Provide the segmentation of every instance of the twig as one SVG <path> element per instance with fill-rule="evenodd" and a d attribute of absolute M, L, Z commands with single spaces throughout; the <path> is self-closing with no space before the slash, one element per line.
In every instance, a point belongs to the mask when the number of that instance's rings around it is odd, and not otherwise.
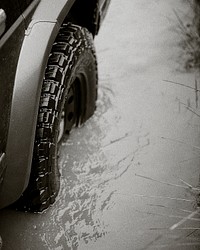
<path fill-rule="evenodd" d="M 114 140 L 111 140 L 110 143 L 109 143 L 103 146 L 105 147 L 109 146 L 115 143 L 127 138 L 128 137 L 132 135 L 132 132 L 127 133 L 129 132 L 125 133 L 125 135 Z"/>
<path fill-rule="evenodd" d="M 149 243 L 144 247 L 140 250 L 145 250 L 149 249 L 149 246 L 150 248 L 153 244 L 154 246 L 154 242 L 155 243 L 161 239 L 162 239 L 163 235 L 161 234 L 162 235 L 158 235 L 154 240 Z"/>
<path fill-rule="evenodd" d="M 167 185 L 172 186 L 183 188 L 187 189 L 188 187 L 189 186 L 184 186 L 176 184 L 170 183 L 165 182 L 161 181 L 148 177 L 136 174 L 135 175 L 135 176 L 150 180 L 156 182 Z"/>
<path fill-rule="evenodd" d="M 198 89 L 198 84 L 196 78 L 195 80 L 195 90 L 196 104 L 196 108 L 198 108 L 198 90 L 197 87 Z"/>
<path fill-rule="evenodd" d="M 132 163 L 134 159 L 134 156 L 135 152 L 131 152 L 133 153 L 130 153 L 118 161 L 116 165 L 118 165 L 116 166 L 120 165 L 120 163 L 126 160 L 131 156 L 132 156 L 131 161 Z"/>
<path fill-rule="evenodd" d="M 182 163 L 193 160 L 198 159 L 200 158 L 200 156 L 196 157 L 195 157 L 183 160 L 178 163 Z"/>
<path fill-rule="evenodd" d="M 200 246 L 200 242 L 189 243 L 185 242 L 187 243 L 182 243 L 170 244 L 156 245 L 154 245 L 154 249 L 157 248 L 159 249 L 168 247 L 169 250 L 169 247 L 174 247 L 172 248 L 177 247 L 183 247 L 196 246 Z"/>
<path fill-rule="evenodd" d="M 186 109 L 187 109 L 197 116 L 200 117 L 200 115 L 193 110 L 193 109 L 189 107 L 185 104 L 186 103 L 180 102 L 180 104 L 184 105 Z"/>
<path fill-rule="evenodd" d="M 187 227 L 179 228 L 181 227 L 175 229 L 178 230 L 200 230 L 200 227 Z M 148 229 L 154 231 L 159 230 L 157 231 L 162 230 L 169 230 L 169 228 L 168 227 L 164 228 L 165 227 L 161 228 L 150 228 Z"/>
<path fill-rule="evenodd" d="M 149 212 L 141 211 L 136 209 L 134 210 L 140 213 L 151 215 L 162 216 L 162 217 L 175 218 L 181 218 L 181 221 L 175 224 L 171 227 L 168 229 L 171 231 L 175 229 L 180 225 L 182 225 L 185 221 L 190 220 L 192 221 L 196 221 L 200 222 L 200 218 L 193 218 L 193 216 L 199 212 L 196 211 L 186 217 L 175 215 L 162 214 L 160 213 Z"/>
<path fill-rule="evenodd" d="M 169 138 L 165 137 L 161 137 L 161 139 L 169 140 L 172 141 L 180 143 L 194 148 L 200 150 L 200 147 L 195 146 L 187 143 L 183 141 L 176 139 Z"/>
<path fill-rule="evenodd" d="M 186 237 L 187 238 L 188 238 L 192 235 L 197 231 L 200 229 L 199 227 L 199 229 L 195 228 L 196 229 L 192 229 L 193 231 L 189 233 Z"/>
<path fill-rule="evenodd" d="M 195 215 L 199 213 L 200 209 L 197 209 L 197 210 L 193 212 L 187 216 L 185 217 L 177 223 L 170 227 L 169 230 L 172 231 L 176 229 L 178 227 L 184 223 L 189 220 L 194 220 L 195 219 L 200 221 L 200 219 L 196 218 L 193 218 Z"/>
<path fill-rule="evenodd" d="M 196 191 L 200 191 L 200 188 L 196 188 L 191 185 L 185 181 L 180 178 L 179 179 L 180 181 L 186 185 L 191 189 Z"/>
<path fill-rule="evenodd" d="M 132 196 L 137 197 L 149 198 L 158 199 L 167 199 L 179 201 L 189 202 L 193 202 L 194 200 L 185 199 L 181 198 L 172 197 L 162 196 L 152 196 L 141 194 L 134 194 L 130 195 L 117 192 L 115 194 L 127 196 L 132 197 Z"/>
<path fill-rule="evenodd" d="M 194 211 L 182 209 L 174 207 L 173 207 L 162 205 L 158 204 L 160 205 L 156 204 L 147 204 L 148 206 L 155 207 L 165 208 L 173 210 L 174 210 L 178 211 L 176 210 L 186 213 L 191 213 Z"/>
<path fill-rule="evenodd" d="M 164 80 L 166 79 L 162 80 L 165 82 L 174 84 L 188 88 L 199 92 L 200 90 L 190 86 L 186 85 L 182 83 L 172 81 L 168 80 Z"/>
<path fill-rule="evenodd" d="M 188 32 L 188 31 L 183 22 L 179 16 L 176 10 L 174 9 L 173 11 L 179 22 L 180 26 L 181 29 L 184 34 L 187 34 Z M 190 46 L 194 51 L 195 49 L 192 44 L 189 43 Z"/>

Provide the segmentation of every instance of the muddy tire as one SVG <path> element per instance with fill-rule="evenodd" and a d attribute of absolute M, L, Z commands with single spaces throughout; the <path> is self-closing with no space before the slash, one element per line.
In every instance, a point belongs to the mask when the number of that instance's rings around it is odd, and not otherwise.
<path fill-rule="evenodd" d="M 97 94 L 97 68 L 96 59 L 92 36 L 86 29 L 79 26 L 68 23 L 62 26 L 54 44 L 49 58 L 42 87 L 36 132 L 31 174 L 29 184 L 23 195 L 19 201 L 17 206 L 23 210 L 37 212 L 42 211 L 50 206 L 54 202 L 59 190 L 60 177 L 57 158 L 58 159 L 59 143 L 64 132 L 69 132 L 73 126 L 77 126 L 85 121 L 94 113 Z"/>

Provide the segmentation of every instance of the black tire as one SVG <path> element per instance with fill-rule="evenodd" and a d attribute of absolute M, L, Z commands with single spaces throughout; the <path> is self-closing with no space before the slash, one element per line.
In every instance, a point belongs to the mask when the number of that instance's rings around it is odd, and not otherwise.
<path fill-rule="evenodd" d="M 69 132 L 74 125 L 77 126 L 87 120 L 95 112 L 95 104 L 97 96 L 97 66 L 95 52 L 92 35 L 86 29 L 79 26 L 68 23 L 63 24 L 52 48 L 52 51 L 49 57 L 42 89 L 36 132 L 31 174 L 29 184 L 23 195 L 18 203 L 18 208 L 28 211 L 40 212 L 47 208 L 54 202 L 59 190 L 60 177 L 57 159 L 59 145 L 58 140 L 61 120 L 63 122 L 63 110 L 65 115 L 65 131 Z"/>

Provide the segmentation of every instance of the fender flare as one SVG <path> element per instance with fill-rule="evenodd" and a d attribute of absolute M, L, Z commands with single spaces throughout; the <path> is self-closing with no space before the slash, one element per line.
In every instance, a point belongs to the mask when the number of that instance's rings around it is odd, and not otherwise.
<path fill-rule="evenodd" d="M 30 176 L 33 151 L 38 110 L 42 84 L 47 61 L 54 41 L 58 33 L 60 27 L 75 0 L 41 0 L 26 31 L 19 58 L 14 85 L 13 95 L 10 118 L 10 122 L 6 153 L 7 151 L 7 167 L 1 194 L 0 195 L 0 207 L 8 205 L 16 201 L 21 195 L 27 186 Z M 50 10 L 47 13 L 46 9 Z"/>

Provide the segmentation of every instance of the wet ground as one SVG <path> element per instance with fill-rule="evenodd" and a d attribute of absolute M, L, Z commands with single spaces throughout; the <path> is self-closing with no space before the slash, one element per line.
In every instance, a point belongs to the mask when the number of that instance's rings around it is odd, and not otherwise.
<path fill-rule="evenodd" d="M 99 64 L 99 96 L 96 113 L 85 125 L 78 129 L 73 130 L 69 138 L 63 141 L 61 150 L 60 161 L 62 178 L 61 183 L 61 191 L 55 204 L 43 214 L 34 214 L 17 212 L 10 209 L 0 210 L 0 233 L 4 242 L 3 250 L 23 250 L 27 249 L 50 250 L 102 250 L 183 249 L 200 249 L 200 211 L 197 207 L 197 199 L 199 191 L 200 138 L 199 79 L 195 73 L 187 73 L 182 70 L 179 56 L 181 52 L 179 42 L 182 38 L 178 28 L 179 24 L 174 9 L 184 19 L 188 6 L 185 1 L 161 0 L 126 0 L 122 6 L 121 0 L 113 0 L 110 9 L 100 33 L 96 40 L 96 45 Z"/>

